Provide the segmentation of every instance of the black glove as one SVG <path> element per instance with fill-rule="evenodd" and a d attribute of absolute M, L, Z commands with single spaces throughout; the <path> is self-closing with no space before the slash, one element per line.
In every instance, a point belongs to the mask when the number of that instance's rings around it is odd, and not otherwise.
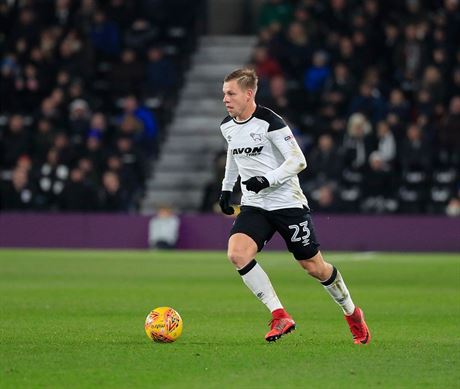
<path fill-rule="evenodd" d="M 268 181 L 265 177 L 261 176 L 255 176 L 241 183 L 245 185 L 246 185 L 247 190 L 252 191 L 256 193 L 258 193 L 262 190 L 270 186 Z"/>
<path fill-rule="evenodd" d="M 231 191 L 222 191 L 219 198 L 219 205 L 223 213 L 227 215 L 231 215 L 234 214 L 234 209 L 230 204 L 231 197 L 232 193 Z"/>

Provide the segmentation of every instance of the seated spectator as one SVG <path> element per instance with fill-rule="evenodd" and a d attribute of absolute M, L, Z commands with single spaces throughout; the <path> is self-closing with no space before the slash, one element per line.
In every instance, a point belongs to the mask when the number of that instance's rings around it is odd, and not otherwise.
<path fill-rule="evenodd" d="M 91 114 L 88 103 L 82 99 L 75 99 L 69 106 L 69 123 L 70 137 L 73 143 L 77 144 L 81 144 L 84 140 L 85 136 L 89 129 Z"/>
<path fill-rule="evenodd" d="M 93 22 L 91 26 L 89 37 L 94 48 L 107 57 L 112 58 L 116 57 L 120 51 L 120 35 L 119 28 L 116 23 L 108 19 L 106 14 L 102 9 L 98 9 L 93 16 Z"/>
<path fill-rule="evenodd" d="M 350 114 L 357 112 L 361 113 L 371 120 L 371 122 L 375 123 L 383 119 L 385 112 L 385 106 L 384 101 L 381 96 L 379 91 L 374 88 L 370 83 L 362 82 L 359 88 L 359 93 L 352 100 L 350 104 L 349 111 Z"/>
<path fill-rule="evenodd" d="M 156 144 L 159 130 L 155 115 L 148 109 L 140 105 L 135 95 L 129 95 L 124 98 L 122 104 L 123 112 L 119 119 L 120 124 L 128 115 L 132 115 L 143 123 L 143 128 L 142 143 L 144 146 L 144 150 L 148 155 L 152 155 L 156 149 Z"/>
<path fill-rule="evenodd" d="M 20 115 L 12 115 L 9 120 L 8 128 L 2 141 L 0 137 L 0 162 L 5 168 L 10 169 L 14 167 L 19 157 L 24 154 L 28 154 L 31 147 L 30 138 L 28 132 L 25 127 L 23 117 Z"/>
<path fill-rule="evenodd" d="M 460 170 L 460 94 L 459 96 L 455 96 L 451 99 L 448 113 L 444 120 L 439 124 L 439 128 L 437 132 L 438 142 L 441 152 L 445 154 L 444 160 L 441 162 L 448 166 L 453 166 Z"/>
<path fill-rule="evenodd" d="M 427 141 L 424 138 L 420 127 L 415 124 L 411 124 L 407 130 L 406 137 L 401 146 L 400 162 L 403 172 L 419 172 L 428 173 L 431 169 L 432 164 L 431 157 L 431 148 Z"/>
<path fill-rule="evenodd" d="M 367 161 L 370 154 L 373 149 L 372 140 L 370 136 L 372 129 L 371 125 L 364 115 L 355 112 L 349 119 L 347 129 L 347 135 L 345 136 L 341 151 L 344 159 L 344 168 L 357 173 L 364 173 L 367 167 Z"/>
<path fill-rule="evenodd" d="M 180 220 L 178 216 L 174 214 L 173 210 L 169 207 L 163 205 L 158 211 L 156 215 L 152 217 L 149 223 L 149 236 L 148 238 L 150 247 L 158 249 L 175 249 L 179 236 Z"/>
<path fill-rule="evenodd" d="M 121 54 L 120 61 L 114 64 L 110 75 L 111 90 L 115 93 L 116 96 L 122 95 L 126 91 L 132 91 L 135 93 L 139 93 L 141 89 L 141 86 L 144 81 L 145 75 L 145 66 L 142 62 L 138 60 L 136 52 L 132 49 L 124 49 Z"/>
<path fill-rule="evenodd" d="M 312 66 L 305 71 L 304 82 L 305 89 L 310 93 L 314 94 L 319 92 L 322 88 L 324 84 L 329 76 L 330 72 L 330 68 L 328 65 L 328 57 L 326 52 L 322 51 L 316 51 L 313 56 Z"/>
<path fill-rule="evenodd" d="M 51 122 L 46 119 L 40 119 L 36 126 L 36 130 L 32 132 L 35 134 L 32 142 L 33 146 L 32 146 L 34 158 L 37 162 L 42 163 L 45 161 L 48 150 L 50 149 L 53 143 L 54 139 L 53 127 Z"/>
<path fill-rule="evenodd" d="M 263 3 L 259 15 L 259 27 L 262 28 L 277 24 L 284 27 L 287 23 L 291 21 L 293 12 L 292 5 L 288 1 L 282 0 L 270 0 Z"/>
<path fill-rule="evenodd" d="M 321 186 L 315 190 L 311 192 L 311 198 L 309 204 L 311 208 L 314 212 L 323 213 L 336 213 L 342 211 L 338 200 L 335 193 L 333 186 L 326 184 Z"/>
<path fill-rule="evenodd" d="M 72 168 L 69 179 L 65 184 L 61 194 L 60 193 L 59 199 L 60 209 L 64 211 L 79 211 L 83 212 L 94 211 L 97 209 L 97 200 L 95 188 L 87 181 L 83 171 L 79 168 Z"/>
<path fill-rule="evenodd" d="M 304 73 L 308 63 L 312 54 L 312 50 L 310 46 L 309 38 L 303 25 L 298 22 L 292 22 L 288 27 L 286 32 L 273 46 L 274 53 L 279 60 L 285 74 L 288 79 L 300 79 Z"/>
<path fill-rule="evenodd" d="M 394 178 L 392 174 L 388 169 L 387 165 L 381 154 L 376 150 L 369 155 L 369 169 L 366 175 L 366 183 L 363 187 L 363 197 L 362 210 L 366 212 L 376 213 L 395 212 L 397 205 L 396 201 L 393 197 L 394 193 Z"/>
<path fill-rule="evenodd" d="M 124 211 L 128 210 L 128 205 L 129 207 L 126 191 L 122 188 L 120 184 L 120 180 L 118 176 L 115 172 L 110 171 L 106 171 L 103 175 L 102 180 L 102 187 L 99 191 L 99 210 L 106 212 L 117 212 Z"/>
<path fill-rule="evenodd" d="M 116 146 L 116 151 L 121 161 L 123 167 L 128 173 L 130 180 L 126 189 L 127 189 L 129 197 L 129 201 L 135 201 L 144 187 L 144 184 L 146 172 L 146 168 L 145 161 L 140 151 L 135 146 L 132 139 L 126 136 L 121 136 L 117 139 Z"/>
<path fill-rule="evenodd" d="M 395 139 L 389 125 L 384 121 L 382 121 L 377 124 L 377 147 L 378 155 L 381 160 L 383 170 L 388 171 L 392 170 L 396 156 L 397 151 Z"/>
<path fill-rule="evenodd" d="M 131 26 L 126 30 L 124 39 L 126 46 L 130 48 L 135 50 L 140 53 L 147 47 L 153 44 L 157 38 L 158 32 L 147 19 L 143 18 L 138 18 L 132 22 Z"/>
<path fill-rule="evenodd" d="M 88 137 L 92 136 L 96 136 L 99 139 L 106 139 L 108 136 L 107 132 L 108 132 L 107 118 L 106 117 L 104 113 L 100 112 L 97 112 L 92 114 L 88 131 L 87 135 Z"/>
<path fill-rule="evenodd" d="M 68 177 L 69 173 L 68 167 L 60 162 L 59 157 L 59 153 L 57 149 L 51 148 L 48 152 L 46 161 L 39 167 L 37 175 L 38 187 L 38 203 L 40 208 L 47 209 L 52 209 L 56 207 L 58 203 L 57 201 L 63 189 Z"/>
<path fill-rule="evenodd" d="M 27 170 L 17 166 L 12 173 L 12 179 L 0 186 L 0 210 L 7 211 L 18 211 L 31 210 L 35 209 L 36 192 L 32 184 L 29 180 Z"/>
<path fill-rule="evenodd" d="M 446 208 L 446 210 L 445 212 L 447 216 L 452 217 L 460 217 L 460 198 L 452 198 L 449 202 Z"/>
<path fill-rule="evenodd" d="M 340 172 L 342 164 L 338 151 L 334 143 L 332 136 L 328 134 L 324 134 L 319 137 L 317 145 L 307 156 L 308 168 L 301 172 L 299 176 L 301 182 L 306 184 L 307 192 L 324 185 L 328 185 L 332 187 L 337 186 L 340 176 Z"/>
<path fill-rule="evenodd" d="M 337 63 L 334 67 L 333 73 L 326 82 L 324 86 L 324 90 L 323 101 L 329 104 L 333 104 L 337 109 L 340 114 L 344 114 L 348 106 L 355 87 L 355 82 L 352 76 L 350 75 L 349 70 L 346 65 L 342 63 Z"/>
<path fill-rule="evenodd" d="M 388 113 L 391 114 L 391 113 L 395 114 L 405 123 L 409 122 L 410 118 L 410 106 L 401 90 L 399 89 L 393 89 L 390 94 L 388 106 Z"/>
<path fill-rule="evenodd" d="M 258 95 L 263 97 L 268 94 L 268 86 L 271 79 L 276 76 L 282 75 L 281 67 L 277 60 L 274 59 L 269 53 L 268 48 L 262 45 L 259 45 L 254 48 L 252 56 L 251 64 L 254 68 L 258 76 L 259 80 Z"/>
<path fill-rule="evenodd" d="M 279 74 L 279 75 L 274 76 L 269 80 L 268 89 L 268 94 L 264 97 L 258 96 L 257 99 L 258 103 L 271 109 L 276 112 L 286 120 L 291 121 L 295 120 L 297 116 L 294 111 L 291 107 L 290 100 L 288 96 L 286 81 L 283 75 Z"/>
<path fill-rule="evenodd" d="M 177 85 L 178 81 L 175 66 L 172 61 L 165 57 L 163 49 L 160 47 L 152 47 L 148 50 L 147 57 L 148 61 L 146 70 L 147 86 L 147 91 L 148 96 L 160 96 L 162 97 L 170 95 Z"/>

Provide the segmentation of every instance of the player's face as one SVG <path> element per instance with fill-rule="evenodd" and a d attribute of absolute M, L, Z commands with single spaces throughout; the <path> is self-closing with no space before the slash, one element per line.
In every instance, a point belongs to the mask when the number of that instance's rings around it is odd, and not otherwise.
<path fill-rule="evenodd" d="M 223 101 L 230 116 L 236 118 L 245 112 L 252 97 L 252 90 L 243 90 L 238 84 L 236 80 L 232 80 L 223 83 Z"/>

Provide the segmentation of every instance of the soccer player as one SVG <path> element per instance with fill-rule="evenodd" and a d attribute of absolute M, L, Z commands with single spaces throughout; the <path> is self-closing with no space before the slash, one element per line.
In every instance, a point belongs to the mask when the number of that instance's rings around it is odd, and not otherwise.
<path fill-rule="evenodd" d="M 368 344 L 371 337 L 361 309 L 355 306 L 345 283 L 339 271 L 323 259 L 311 220 L 307 200 L 300 187 L 297 174 L 307 167 L 306 160 L 291 131 L 282 118 L 269 109 L 256 104 L 255 97 L 257 90 L 257 75 L 253 69 L 238 69 L 226 76 L 223 85 L 223 101 L 229 114 L 221 123 L 221 131 L 228 144 L 226 166 L 219 203 L 223 213 L 230 215 L 235 212 L 230 202 L 232 190 L 239 174 L 241 178 L 242 199 L 241 210 L 231 230 L 228 245 L 228 258 L 233 263 L 246 285 L 272 313 L 271 328 L 264 338 L 269 342 L 274 341 L 295 329 L 295 322 L 282 305 L 267 275 L 255 259 L 256 255 L 272 237 L 277 230 L 285 241 L 289 250 L 304 269 L 321 283 L 326 291 L 342 309 L 353 336 L 355 344 Z"/>

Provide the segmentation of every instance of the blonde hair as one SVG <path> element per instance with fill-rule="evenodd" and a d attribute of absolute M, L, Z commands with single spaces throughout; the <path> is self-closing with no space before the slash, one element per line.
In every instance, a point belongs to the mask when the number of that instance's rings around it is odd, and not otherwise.
<path fill-rule="evenodd" d="M 357 127 L 362 127 L 363 131 L 365 135 L 369 134 L 372 130 L 371 124 L 369 122 L 365 116 L 361 113 L 355 113 L 350 116 L 350 117 L 348 121 L 347 130 L 349 135 L 353 137 L 357 135 Z"/>
<path fill-rule="evenodd" d="M 235 79 L 242 90 L 252 89 L 255 95 L 257 90 L 258 80 L 257 74 L 254 69 L 248 68 L 241 68 L 232 72 L 225 77 L 224 82 L 227 82 Z"/>

